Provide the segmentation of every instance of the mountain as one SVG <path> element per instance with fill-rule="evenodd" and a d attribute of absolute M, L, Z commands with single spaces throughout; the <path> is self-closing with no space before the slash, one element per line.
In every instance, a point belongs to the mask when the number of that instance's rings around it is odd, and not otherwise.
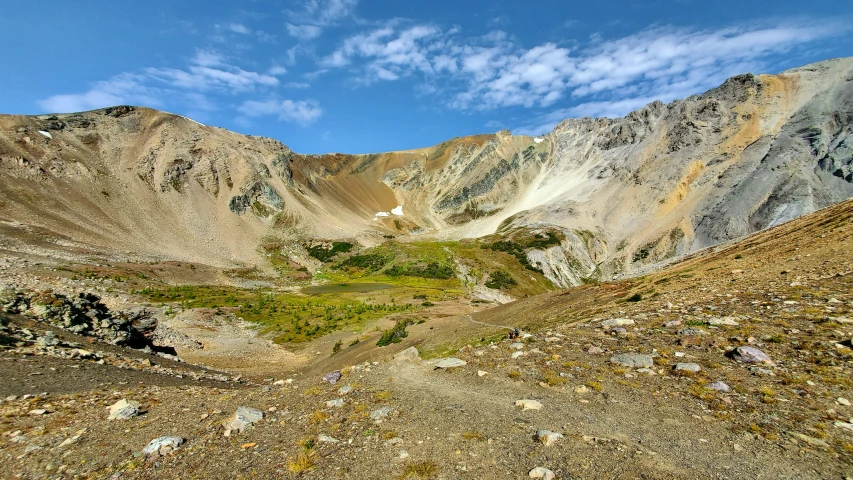
<path fill-rule="evenodd" d="M 296 153 L 277 140 L 239 134 L 148 108 L 122 106 L 73 114 L 32 116 L 0 115 L 0 218 L 5 237 L 26 243 L 33 232 L 50 239 L 45 248 L 73 245 L 83 251 L 109 251 L 138 258 L 188 260 L 223 267 L 265 264 L 263 243 L 275 239 L 290 241 L 289 256 L 309 266 L 304 244 L 344 239 L 370 247 L 393 235 L 400 241 L 425 239 L 454 240 L 491 235 L 502 238 L 551 232 L 557 234 L 561 244 L 526 250 L 526 258 L 557 286 L 577 285 L 585 278 L 607 278 L 768 228 L 853 196 L 853 57 L 822 62 L 773 75 L 740 75 L 707 92 L 668 104 L 654 102 L 620 119 L 568 119 L 542 137 L 514 136 L 507 132 L 451 139 L 434 147 L 366 155 Z"/>

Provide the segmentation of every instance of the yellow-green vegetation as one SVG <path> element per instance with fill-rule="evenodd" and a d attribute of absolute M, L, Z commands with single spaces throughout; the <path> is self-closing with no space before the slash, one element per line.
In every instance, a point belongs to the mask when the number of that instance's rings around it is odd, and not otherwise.
<path fill-rule="evenodd" d="M 262 328 L 262 333 L 272 334 L 277 343 L 296 343 L 320 337 L 333 331 L 352 326 L 359 326 L 369 320 L 383 317 L 389 314 L 415 310 L 422 307 L 404 303 L 375 303 L 363 300 L 358 295 L 318 295 L 308 296 L 270 291 L 243 289 L 232 287 L 187 285 L 155 289 L 145 288 L 141 292 L 155 302 L 178 303 L 185 309 L 205 308 L 214 309 L 221 314 L 231 313 L 247 321 L 259 324 Z"/>
<path fill-rule="evenodd" d="M 438 468 L 434 462 L 426 461 L 421 461 L 419 462 L 410 462 L 406 463 L 402 472 L 399 478 L 404 480 L 410 476 L 416 476 L 422 479 L 433 477 L 437 472 Z"/>
<path fill-rule="evenodd" d="M 302 473 L 311 470 L 316 464 L 316 452 L 312 449 L 303 449 L 294 457 L 288 461 L 288 470 L 293 473 Z"/>

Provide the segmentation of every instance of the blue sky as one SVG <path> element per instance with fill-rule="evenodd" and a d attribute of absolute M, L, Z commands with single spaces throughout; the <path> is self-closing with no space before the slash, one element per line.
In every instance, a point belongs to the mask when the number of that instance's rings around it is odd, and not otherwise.
<path fill-rule="evenodd" d="M 5 44 L 0 81 L 0 112 L 33 114 L 87 110 L 118 104 L 144 105 L 188 116 L 198 121 L 244 133 L 274 137 L 300 153 L 361 153 L 423 147 L 457 136 L 509 129 L 518 134 L 545 133 L 565 117 L 621 116 L 656 99 L 667 101 L 708 90 L 732 75 L 747 72 L 775 72 L 828 58 L 853 55 L 853 3 L 849 0 L 776 1 L 678 0 L 613 1 L 447 1 L 415 2 L 366 0 L 252 1 L 168 1 L 126 2 L 81 0 L 5 3 L 0 21 L 0 39 Z"/>

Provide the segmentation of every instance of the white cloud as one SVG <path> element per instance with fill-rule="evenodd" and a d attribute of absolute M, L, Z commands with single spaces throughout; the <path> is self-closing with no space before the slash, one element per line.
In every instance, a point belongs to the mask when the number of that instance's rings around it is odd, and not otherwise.
<path fill-rule="evenodd" d="M 229 28 L 233 32 L 245 35 L 249 35 L 253 33 L 252 32 L 249 28 L 244 25 L 240 23 L 230 23 Z"/>
<path fill-rule="evenodd" d="M 225 63 L 223 57 L 213 52 L 199 51 L 192 60 L 191 64 L 186 69 L 164 68 L 149 67 L 143 70 L 149 79 L 165 83 L 173 87 L 198 91 L 210 91 L 214 90 L 229 93 L 237 93 L 249 91 L 259 87 L 272 87 L 279 84 L 279 80 L 272 74 L 265 74 L 244 70 L 236 66 Z"/>
<path fill-rule="evenodd" d="M 123 104 L 143 104 L 156 107 L 163 105 L 159 98 L 162 92 L 155 88 L 145 86 L 145 77 L 138 75 L 126 73 L 115 76 L 108 80 L 95 83 L 88 91 L 77 94 L 62 94 L 52 96 L 37 102 L 43 110 L 53 113 L 63 113 L 84 111 Z"/>
<path fill-rule="evenodd" d="M 313 39 L 321 35 L 323 30 L 322 27 L 315 25 L 295 25 L 287 22 L 286 27 L 288 32 L 291 36 L 305 41 Z"/>
<path fill-rule="evenodd" d="M 322 110 L 317 101 L 312 99 L 299 101 L 287 100 L 275 100 L 260 101 L 252 100 L 246 101 L 237 109 L 244 115 L 248 117 L 255 117 L 273 115 L 277 115 L 280 120 L 305 125 L 315 122 L 322 114 Z"/>
<path fill-rule="evenodd" d="M 279 65 L 275 65 L 268 70 L 269 75 L 278 76 L 283 75 L 287 73 L 287 69 L 286 68 Z"/>

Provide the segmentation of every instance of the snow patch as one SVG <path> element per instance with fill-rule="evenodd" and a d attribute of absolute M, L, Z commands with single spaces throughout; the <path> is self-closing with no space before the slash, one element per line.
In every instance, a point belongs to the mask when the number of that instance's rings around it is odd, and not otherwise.
<path fill-rule="evenodd" d="M 534 142 L 538 144 L 539 143 L 540 143 L 545 140 L 542 138 L 537 138 L 539 137 L 535 138 L 534 137 Z"/>
<path fill-rule="evenodd" d="M 382 211 L 375 213 L 375 217 L 386 217 L 390 216 L 390 213 L 388 212 L 380 212 Z"/>
<path fill-rule="evenodd" d="M 401 205 L 398 205 L 397 207 L 391 210 L 392 215 L 401 216 L 403 215 L 403 210 Z"/>
<path fill-rule="evenodd" d="M 44 136 L 50 139 L 52 139 L 52 135 L 49 132 L 40 130 L 37 132 Z"/>

